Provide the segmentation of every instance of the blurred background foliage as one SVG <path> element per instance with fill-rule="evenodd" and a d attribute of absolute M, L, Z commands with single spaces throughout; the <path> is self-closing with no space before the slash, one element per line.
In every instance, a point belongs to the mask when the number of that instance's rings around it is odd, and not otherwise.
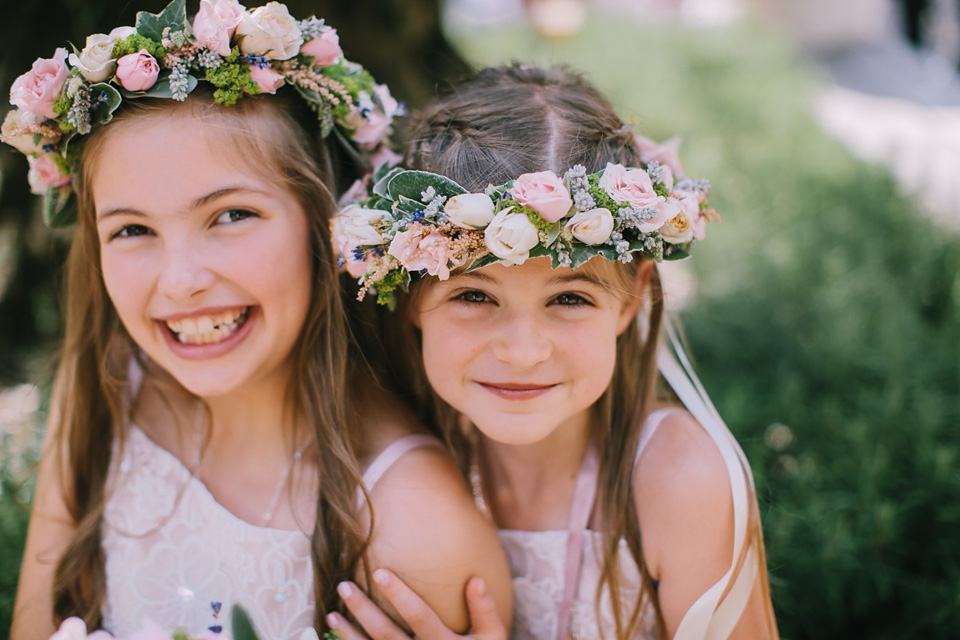
<path fill-rule="evenodd" d="M 576 36 L 554 40 L 541 38 L 522 25 L 450 29 L 449 39 L 473 66 L 514 60 L 566 64 L 583 71 L 645 135 L 661 140 L 680 133 L 686 174 L 712 179 L 711 202 L 722 215 L 689 262 L 670 266 L 667 276 L 688 290 L 674 292 L 695 367 L 753 464 L 763 517 L 774 602 L 783 638 L 953 638 L 960 627 L 960 324 L 960 236 L 931 222 L 914 201 L 901 195 L 887 170 L 861 162 L 822 133 L 810 113 L 823 79 L 801 60 L 783 32 L 750 20 L 706 32 L 658 22 L 646 25 L 593 13 Z M 0 246 L 11 274 L 0 296 L 0 385 L 42 380 L 60 327 L 55 294 L 65 240 L 38 227 L 27 192 L 23 159 L 2 153 L 3 184 L 0 205 Z M 295 15 L 318 13 L 339 29 L 346 55 L 368 66 L 413 107 L 428 99 L 437 83 L 467 68 L 439 31 L 437 2 L 365 0 L 348 12 L 333 2 L 289 2 Z M 14 76 L 67 40 L 134 20 L 127 3 L 17 3 L 15 11 L 31 13 L 0 25 L 6 41 L 0 66 L 0 88 L 5 96 Z M 0 471 L 0 633 L 8 628 L 27 515 L 17 502 L 30 500 L 25 463 L 36 455 L 36 429 L 0 429 L 5 452 Z M 59 25 L 40 34 L 21 25 L 51 23 L 43 15 L 60 15 Z M 21 386 L 16 406 L 41 404 Z"/>

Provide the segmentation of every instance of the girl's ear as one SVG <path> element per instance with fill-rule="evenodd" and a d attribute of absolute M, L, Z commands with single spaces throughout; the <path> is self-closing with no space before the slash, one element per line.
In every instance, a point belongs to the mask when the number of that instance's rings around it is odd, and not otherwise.
<path fill-rule="evenodd" d="M 648 285 L 652 277 L 655 267 L 656 262 L 643 258 L 644 262 L 637 270 L 632 286 L 629 291 L 629 296 L 625 301 L 619 315 L 617 327 L 617 336 L 621 335 L 635 318 L 639 310 L 643 300 L 642 296 Z"/>

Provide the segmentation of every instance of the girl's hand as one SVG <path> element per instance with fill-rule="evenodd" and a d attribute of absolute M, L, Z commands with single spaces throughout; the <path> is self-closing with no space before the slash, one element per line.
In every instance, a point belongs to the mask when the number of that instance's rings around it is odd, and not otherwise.
<path fill-rule="evenodd" d="M 467 636 L 460 636 L 449 629 L 420 597 L 391 572 L 384 569 L 379 569 L 372 574 L 374 581 L 382 593 L 403 619 L 418 640 L 450 640 L 464 637 L 479 640 L 506 640 L 507 633 L 498 613 L 494 600 L 486 590 L 483 580 L 477 577 L 471 578 L 466 587 L 467 605 L 471 626 Z M 366 635 L 354 627 L 341 615 L 333 613 L 328 616 L 328 624 L 339 633 L 342 640 L 408 640 L 411 636 L 382 611 L 367 595 L 352 582 L 344 582 L 339 585 L 338 590 L 346 605 L 362 627 Z"/>

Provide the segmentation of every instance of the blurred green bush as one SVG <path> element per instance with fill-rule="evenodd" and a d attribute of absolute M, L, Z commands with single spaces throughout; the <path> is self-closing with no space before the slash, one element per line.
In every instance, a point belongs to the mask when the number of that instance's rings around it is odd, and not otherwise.
<path fill-rule="evenodd" d="M 684 137 L 681 152 L 687 175 L 712 179 L 711 202 L 723 217 L 685 265 L 695 278 L 697 297 L 681 314 L 692 356 L 707 389 L 742 444 L 754 468 L 762 510 L 774 601 L 783 638 L 954 638 L 960 628 L 960 248 L 960 238 L 934 226 L 913 203 L 899 195 L 886 170 L 861 163 L 821 133 L 810 113 L 820 82 L 813 70 L 798 62 L 785 37 L 759 25 L 742 25 L 727 31 L 683 31 L 663 25 L 635 26 L 624 20 L 594 18 L 577 38 L 547 42 L 517 28 L 455 34 L 468 59 L 482 65 L 516 60 L 568 65 L 583 71 L 644 134 L 661 140 L 678 133 Z"/>

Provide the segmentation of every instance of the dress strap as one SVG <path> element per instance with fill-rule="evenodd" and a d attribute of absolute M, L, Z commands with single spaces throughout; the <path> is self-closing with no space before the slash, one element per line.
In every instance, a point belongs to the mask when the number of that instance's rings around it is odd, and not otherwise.
<path fill-rule="evenodd" d="M 731 566 L 723 576 L 694 602 L 685 614 L 674 636 L 674 640 L 719 640 L 727 638 L 743 613 L 759 568 L 757 552 L 750 543 L 748 530 L 753 480 L 751 470 L 743 452 L 716 410 L 695 374 L 683 350 L 675 330 L 669 320 L 665 318 L 664 329 L 673 352 L 665 344 L 661 344 L 657 357 L 659 371 L 684 405 L 709 435 L 717 447 L 723 459 L 731 486 L 734 514 L 734 546 Z M 737 565 L 741 555 L 744 560 L 738 572 Z"/>
<path fill-rule="evenodd" d="M 433 436 L 422 434 L 409 434 L 399 438 L 383 449 L 364 472 L 362 480 L 368 492 L 372 491 L 379 480 L 400 458 L 413 449 L 427 446 L 444 447 L 443 443 Z M 363 507 L 364 497 L 362 487 L 357 487 L 358 507 Z"/>
<path fill-rule="evenodd" d="M 587 447 L 582 458 L 575 488 L 568 528 L 564 581 L 564 591 L 558 621 L 557 640 L 565 640 L 582 562 L 584 537 L 592 511 L 598 479 L 598 454 L 595 445 L 591 442 Z"/>
<path fill-rule="evenodd" d="M 667 407 L 651 412 L 648 416 L 643 424 L 639 438 L 634 461 L 634 468 L 635 468 L 643 452 L 651 439 L 665 419 L 669 414 L 681 410 L 677 407 Z"/>

